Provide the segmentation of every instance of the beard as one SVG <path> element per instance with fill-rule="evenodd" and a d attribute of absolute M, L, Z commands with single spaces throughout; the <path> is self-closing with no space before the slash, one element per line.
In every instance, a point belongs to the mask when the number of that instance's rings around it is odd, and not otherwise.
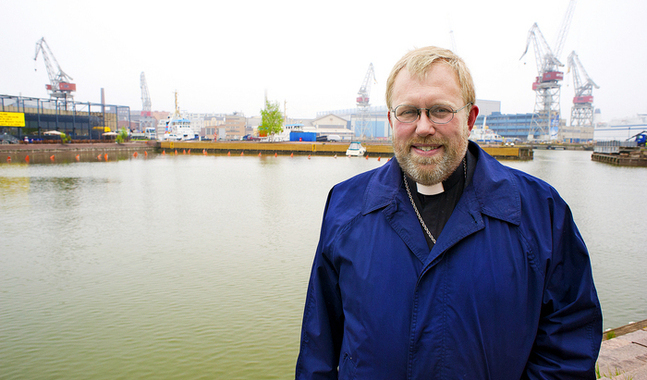
<path fill-rule="evenodd" d="M 401 141 L 393 134 L 393 141 L 394 153 L 399 164 L 404 173 L 418 183 L 428 186 L 443 182 L 456 170 L 466 154 L 468 143 L 469 130 L 465 124 L 465 132 L 457 139 L 450 139 L 439 137 L 414 138 L 406 141 Z M 444 151 L 441 155 L 429 158 L 416 155 L 411 150 L 412 146 L 418 144 L 427 144 L 442 145 Z"/>

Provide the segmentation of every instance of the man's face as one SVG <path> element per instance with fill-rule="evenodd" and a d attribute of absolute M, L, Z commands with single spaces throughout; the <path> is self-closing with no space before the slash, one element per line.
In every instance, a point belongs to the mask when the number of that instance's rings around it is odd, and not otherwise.
<path fill-rule="evenodd" d="M 403 123 L 397 120 L 392 111 L 389 111 L 389 122 L 393 130 L 393 143 L 395 155 L 404 172 L 417 182 L 427 186 L 442 182 L 449 177 L 461 162 L 466 152 L 469 134 L 478 113 L 478 108 L 474 105 L 468 114 L 467 108 L 457 112 L 448 124 L 434 124 L 423 110 L 417 121 L 410 123 Z M 453 70 L 445 63 L 434 63 L 428 71 L 426 78 L 421 81 L 411 76 L 405 67 L 397 76 L 393 88 L 393 109 L 402 104 L 410 105 L 419 108 L 428 108 L 439 105 L 448 106 L 455 110 L 464 106 L 457 77 Z"/>

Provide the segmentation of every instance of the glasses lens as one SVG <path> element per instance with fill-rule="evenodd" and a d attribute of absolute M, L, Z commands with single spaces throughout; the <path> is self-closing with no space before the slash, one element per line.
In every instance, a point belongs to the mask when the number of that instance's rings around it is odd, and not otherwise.
<path fill-rule="evenodd" d="M 400 105 L 395 110 L 395 115 L 398 120 L 402 122 L 407 123 L 414 122 L 418 117 L 418 109 L 415 107 L 404 105 Z"/>
<path fill-rule="evenodd" d="M 449 107 L 445 106 L 434 106 L 429 109 L 429 117 L 432 121 L 436 123 L 443 124 L 447 123 L 452 120 L 454 114 L 453 110 Z"/>

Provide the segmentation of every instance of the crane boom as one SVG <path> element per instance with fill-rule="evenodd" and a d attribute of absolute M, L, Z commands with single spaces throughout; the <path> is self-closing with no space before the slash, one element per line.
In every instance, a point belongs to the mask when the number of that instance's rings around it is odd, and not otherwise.
<path fill-rule="evenodd" d="M 141 91 L 142 109 L 142 116 L 151 116 L 151 100 L 144 72 L 142 72 L 140 76 L 140 87 Z"/>
<path fill-rule="evenodd" d="M 46 68 L 50 82 L 50 84 L 46 85 L 47 90 L 50 91 L 50 97 L 55 98 L 70 99 L 70 101 L 73 97 L 71 93 L 76 90 L 76 84 L 70 82 L 74 79 L 63 71 L 44 38 L 43 36 L 36 44 L 36 49 L 34 59 L 36 61 L 41 51 L 42 51 L 43 60 L 45 61 Z M 56 66 L 56 70 L 52 64 L 52 60 Z"/>

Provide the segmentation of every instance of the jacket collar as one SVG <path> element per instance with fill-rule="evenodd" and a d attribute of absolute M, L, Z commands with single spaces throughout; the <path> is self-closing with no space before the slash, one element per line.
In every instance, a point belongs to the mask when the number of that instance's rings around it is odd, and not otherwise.
<path fill-rule="evenodd" d="M 465 190 L 459 205 L 466 201 L 471 212 L 476 212 L 517 225 L 521 222 L 521 204 L 519 190 L 509 170 L 485 152 L 475 143 L 470 141 L 468 148 L 476 158 L 476 166 L 471 183 Z M 362 212 L 364 215 L 385 207 L 394 203 L 399 193 L 404 191 L 402 183 L 403 179 L 401 168 L 394 157 L 371 177 L 364 196 Z"/>

